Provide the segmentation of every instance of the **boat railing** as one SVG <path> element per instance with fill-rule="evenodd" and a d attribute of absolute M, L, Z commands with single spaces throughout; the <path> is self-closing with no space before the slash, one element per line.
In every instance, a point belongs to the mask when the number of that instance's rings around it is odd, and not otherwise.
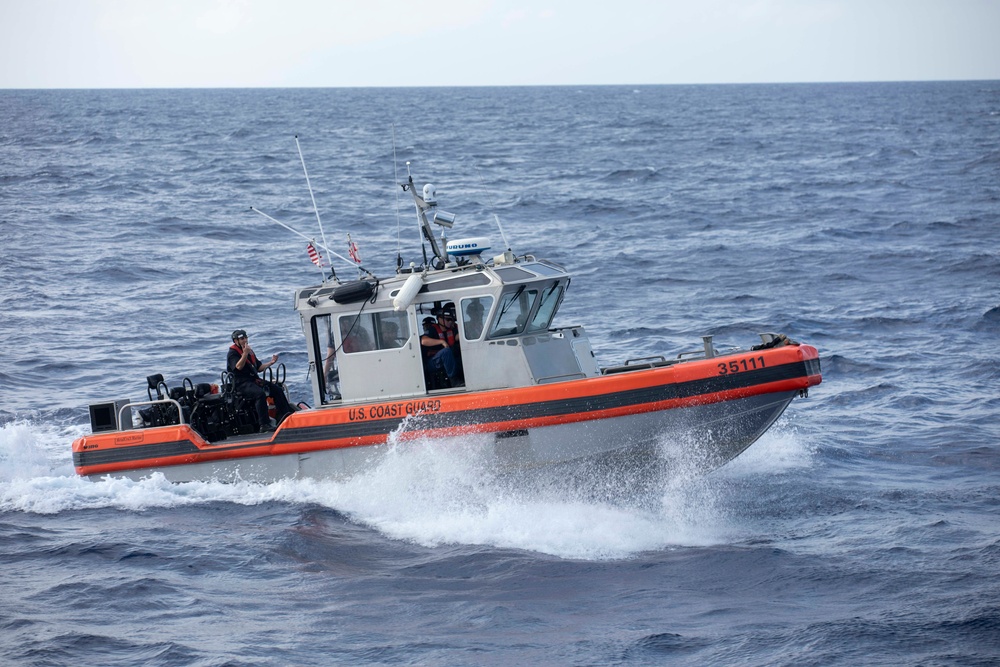
<path fill-rule="evenodd" d="M 695 355 L 700 355 L 707 359 L 714 358 L 718 353 L 713 344 L 713 335 L 708 335 L 706 336 L 702 336 L 703 344 L 703 348 L 700 350 L 689 351 L 680 353 L 677 355 L 677 359 L 681 359 L 686 356 Z"/>
<path fill-rule="evenodd" d="M 548 376 L 541 377 L 536 380 L 536 384 L 545 384 L 586 378 L 585 374 L 581 372 L 572 373 Z"/>
<path fill-rule="evenodd" d="M 626 360 L 624 364 L 600 369 L 601 374 L 605 375 L 629 372 L 667 366 L 677 363 L 677 360 L 668 360 L 662 355 L 652 356 Z"/>
<path fill-rule="evenodd" d="M 177 411 L 178 425 L 184 425 L 184 414 L 179 402 L 173 399 L 168 398 L 164 399 L 142 401 L 126 404 L 121 407 L 118 414 L 118 424 L 122 424 L 122 418 L 125 411 L 129 410 L 129 422 L 133 421 L 131 412 L 132 408 L 162 404 L 173 404 Z"/>
<path fill-rule="evenodd" d="M 666 358 L 662 355 L 656 355 L 652 356 L 644 357 L 633 359 L 629 359 L 625 361 L 624 365 L 627 366 L 634 365 L 640 363 L 647 363 L 654 361 L 666 362 Z"/>

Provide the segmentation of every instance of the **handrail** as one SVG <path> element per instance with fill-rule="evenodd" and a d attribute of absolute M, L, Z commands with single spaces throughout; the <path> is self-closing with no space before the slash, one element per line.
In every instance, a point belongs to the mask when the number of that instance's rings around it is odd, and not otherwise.
<path fill-rule="evenodd" d="M 542 384 L 547 381 L 558 381 L 564 378 L 567 379 L 586 378 L 586 374 L 580 372 L 571 373 L 558 375 L 546 376 L 536 379 L 536 384 Z"/>
<path fill-rule="evenodd" d="M 182 410 L 180 405 L 176 400 L 167 398 L 169 399 L 164 399 L 138 402 L 125 404 L 120 409 L 118 415 L 118 424 L 120 428 L 123 413 L 127 408 L 130 412 L 130 420 L 131 418 L 131 408 L 134 407 L 164 403 L 172 403 L 177 409 L 179 422 L 179 426 L 184 424 L 183 410 Z"/>
<path fill-rule="evenodd" d="M 658 361 L 665 362 L 666 360 L 665 356 L 661 355 L 655 355 L 651 356 L 632 359 L 627 359 L 624 364 L 626 366 L 631 365 L 634 363 L 643 362 Z"/>

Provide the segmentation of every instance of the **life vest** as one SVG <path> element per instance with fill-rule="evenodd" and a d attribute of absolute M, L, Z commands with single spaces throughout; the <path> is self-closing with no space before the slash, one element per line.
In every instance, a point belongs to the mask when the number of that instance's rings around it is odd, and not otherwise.
<path fill-rule="evenodd" d="M 257 373 L 260 363 L 256 357 L 254 352 L 251 350 L 243 370 L 239 370 L 234 367 L 232 372 L 237 381 L 244 379 L 248 381 L 253 381 L 258 384 L 261 384 Z M 235 351 L 242 357 L 243 349 L 234 343 L 229 349 Z M 247 372 L 248 366 L 251 372 Z"/>
<path fill-rule="evenodd" d="M 435 338 L 445 341 L 449 347 L 454 348 L 457 343 L 456 330 L 441 326 L 437 323 L 429 323 L 427 326 L 436 334 Z M 441 349 L 436 347 L 425 348 L 427 357 L 433 357 Z"/>

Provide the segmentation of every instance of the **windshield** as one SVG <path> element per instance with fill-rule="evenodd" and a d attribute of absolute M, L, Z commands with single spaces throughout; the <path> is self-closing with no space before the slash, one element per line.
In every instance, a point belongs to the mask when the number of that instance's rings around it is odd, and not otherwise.
<path fill-rule="evenodd" d="M 536 289 L 527 290 L 523 285 L 515 290 L 506 294 L 501 297 L 499 309 L 490 333 L 490 337 L 499 337 L 513 335 L 523 332 L 530 312 L 538 293 Z"/>
<path fill-rule="evenodd" d="M 548 329 L 552 319 L 561 300 L 563 292 L 563 287 L 560 283 L 556 283 L 543 290 L 538 309 L 527 330 L 529 332 L 544 331 Z"/>

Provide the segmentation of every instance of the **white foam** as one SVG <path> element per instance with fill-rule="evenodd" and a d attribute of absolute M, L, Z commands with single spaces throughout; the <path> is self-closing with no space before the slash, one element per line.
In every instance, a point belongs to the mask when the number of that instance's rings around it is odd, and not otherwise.
<path fill-rule="evenodd" d="M 593 498 L 557 476 L 498 474 L 486 453 L 491 449 L 474 437 L 395 443 L 383 460 L 368 471 L 346 481 L 286 480 L 270 484 L 199 482 L 172 485 L 159 474 L 140 481 L 120 479 L 88 480 L 73 473 L 69 445 L 83 431 L 15 421 L 0 428 L 0 511 L 50 513 L 107 507 L 130 511 L 218 502 L 252 505 L 268 502 L 323 505 L 347 514 L 351 519 L 391 537 L 433 547 L 452 543 L 529 550 L 571 559 L 616 559 L 679 546 L 703 546 L 740 540 L 743 529 L 728 516 L 726 495 L 735 491 L 726 480 L 810 465 L 812 453 L 791 428 L 775 429 L 742 456 L 712 476 L 682 473 L 658 481 L 658 490 L 650 497 L 630 499 L 625 492 L 610 500 Z M 587 479 L 589 488 L 602 488 L 613 482 Z"/>
<path fill-rule="evenodd" d="M 497 475 L 489 469 L 491 462 L 482 443 L 456 439 L 398 443 L 378 467 L 349 481 L 331 485 L 326 503 L 389 536 L 433 547 L 445 544 L 472 544 L 537 551 L 566 558 L 594 559 L 623 558 L 640 552 L 680 545 L 702 545 L 722 542 L 728 530 L 724 521 L 708 520 L 704 502 L 696 505 L 702 509 L 691 515 L 676 511 L 684 491 L 678 487 L 664 492 L 660 508 L 582 498 L 555 479 L 548 485 L 535 476 Z M 691 510 L 696 503 L 684 503 Z"/>
<path fill-rule="evenodd" d="M 84 433 L 83 427 L 58 427 L 22 419 L 0 425 L 0 482 L 4 482 L 53 474 L 69 474 L 73 473 L 70 445 L 73 440 Z"/>
<path fill-rule="evenodd" d="M 743 476 L 759 474 L 771 474 L 808 468 L 813 465 L 816 449 L 809 440 L 800 434 L 793 421 L 786 416 L 780 420 L 753 445 L 738 457 L 724 467 L 720 472 L 725 475 L 738 475 Z"/>

